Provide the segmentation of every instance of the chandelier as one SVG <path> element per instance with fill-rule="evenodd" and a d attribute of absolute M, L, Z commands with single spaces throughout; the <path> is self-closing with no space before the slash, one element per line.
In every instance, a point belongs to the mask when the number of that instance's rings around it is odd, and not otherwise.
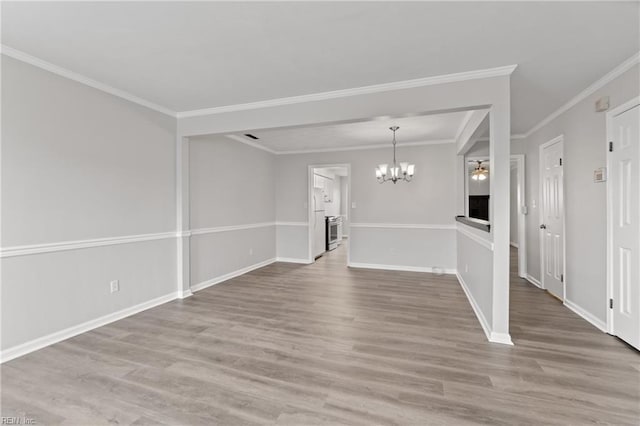
<path fill-rule="evenodd" d="M 482 181 L 486 179 L 488 174 L 488 170 L 482 166 L 482 161 L 477 161 L 477 165 L 471 174 L 471 179 L 476 180 Z"/>
<path fill-rule="evenodd" d="M 396 139 L 395 134 L 399 127 L 397 126 L 393 126 L 389 128 L 393 133 L 393 162 L 390 167 L 386 164 L 381 164 L 375 169 L 376 177 L 379 183 L 382 183 L 390 181 L 395 184 L 399 181 L 403 180 L 409 182 L 411 181 L 415 171 L 415 165 L 407 162 L 400 162 L 399 165 L 396 161 Z"/>

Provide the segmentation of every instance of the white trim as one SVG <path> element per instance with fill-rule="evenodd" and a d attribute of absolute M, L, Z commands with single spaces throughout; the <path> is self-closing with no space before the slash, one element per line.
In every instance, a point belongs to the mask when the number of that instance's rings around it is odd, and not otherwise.
<path fill-rule="evenodd" d="M 332 91 L 253 102 L 187 111 L 178 112 L 176 117 L 181 118 L 211 115 L 239 111 L 295 104 L 339 98 L 360 95 L 413 88 L 434 85 L 501 76 L 509 75 L 516 69 L 517 65 L 510 65 L 501 67 L 456 73 L 409 80 Z"/>
<path fill-rule="evenodd" d="M 486 248 L 492 251 L 494 250 L 494 243 L 491 241 L 483 238 L 464 228 L 464 224 L 457 223 L 456 227 L 457 231 L 474 241 Z"/>
<path fill-rule="evenodd" d="M 274 226 L 276 225 L 276 222 L 265 222 L 261 223 L 256 223 L 237 225 L 224 226 L 218 227 L 204 228 L 194 229 L 190 231 L 192 236 L 199 235 L 214 233 L 234 231 L 260 228 Z"/>
<path fill-rule="evenodd" d="M 290 263 L 303 264 L 309 264 L 311 263 L 307 260 L 309 259 L 292 258 L 280 257 L 276 257 L 276 262 Z"/>
<path fill-rule="evenodd" d="M 587 311 L 583 308 L 577 305 L 569 300 L 565 299 L 564 304 L 565 306 L 588 322 L 597 328 L 601 331 L 607 333 L 607 324 Z"/>
<path fill-rule="evenodd" d="M 190 288 L 186 290 L 178 292 L 178 298 L 180 299 L 184 299 L 193 295 L 193 293 Z"/>
<path fill-rule="evenodd" d="M 539 224 L 544 224 L 544 215 L 543 178 L 543 171 L 544 165 L 542 160 L 544 149 L 557 143 L 561 144 L 562 151 L 561 156 L 563 160 L 562 171 L 562 180 L 561 184 L 562 192 L 562 219 L 563 233 L 562 237 L 563 249 L 563 269 L 562 273 L 564 278 L 561 282 L 562 284 L 562 301 L 566 300 L 566 284 L 567 280 L 566 261 L 566 197 L 564 171 L 565 158 L 564 157 L 564 134 L 560 135 L 544 143 L 539 146 L 538 160 L 538 195 L 540 203 L 538 214 L 539 218 Z M 544 238 L 544 230 L 539 228 L 540 262 L 540 277 L 541 288 L 548 290 L 545 285 L 544 279 L 545 275 L 544 271 L 545 265 Z M 559 298 L 561 296 L 555 295 Z"/>
<path fill-rule="evenodd" d="M 70 241 L 9 247 L 5 247 L 0 250 L 0 258 L 11 257 L 44 253 L 81 249 L 121 244 L 125 244 L 165 239 L 176 238 L 176 232 L 166 232 L 164 233 L 146 234 L 126 236 Z"/>
<path fill-rule="evenodd" d="M 518 243 L 514 242 L 510 242 L 510 246 L 514 247 L 515 248 L 519 248 L 519 247 Z"/>
<path fill-rule="evenodd" d="M 277 154 L 279 153 L 258 143 L 250 141 L 245 139 L 241 136 L 230 134 L 231 135 L 226 135 L 226 137 L 233 140 L 247 145 L 273 154 Z"/>
<path fill-rule="evenodd" d="M 539 280 L 538 280 L 531 275 L 529 274 L 527 274 L 525 278 L 526 280 L 537 287 L 541 289 L 543 289 L 542 285 Z"/>
<path fill-rule="evenodd" d="M 3 363 L 59 342 L 127 317 L 171 301 L 178 297 L 177 293 L 173 292 L 168 294 L 121 310 L 50 334 L 4 350 L 0 353 L 0 362 Z"/>
<path fill-rule="evenodd" d="M 462 277 L 459 273 L 456 273 L 457 278 L 478 320 L 487 338 L 490 342 L 508 345 L 513 345 L 510 335 L 506 333 L 497 333 L 492 331 L 492 328 L 489 324 Z"/>
<path fill-rule="evenodd" d="M 525 133 L 524 137 L 528 137 L 583 100 L 594 93 L 598 90 L 624 73 L 640 62 L 640 51 L 626 60 L 611 71 L 592 84 L 551 114 L 544 119 Z"/>
<path fill-rule="evenodd" d="M 291 222 L 281 221 L 277 221 L 275 222 L 276 226 L 290 226 L 307 227 L 309 223 L 305 222 Z"/>
<path fill-rule="evenodd" d="M 412 266 L 398 265 L 374 264 L 367 263 L 351 262 L 353 263 L 348 263 L 347 267 L 356 268 L 372 269 L 381 270 L 397 271 L 414 272 L 419 272 L 432 273 L 441 272 L 445 274 L 456 274 L 456 269 L 449 268 L 427 267 Z"/>
<path fill-rule="evenodd" d="M 50 63 L 38 58 L 18 50 L 5 45 L 1 45 L 1 54 L 26 63 L 93 88 L 112 95 L 156 111 L 167 115 L 176 118 L 178 113 L 162 106 L 146 100 L 127 92 L 97 81 L 85 76 Z"/>
<path fill-rule="evenodd" d="M 340 147 L 316 149 L 281 151 L 271 151 L 278 155 L 287 155 L 302 154 L 317 153 L 334 152 L 353 151 L 362 150 L 383 149 L 387 149 L 389 145 L 379 144 L 374 145 L 368 145 L 356 146 Z M 443 139 L 441 140 L 436 140 L 401 143 L 397 144 L 397 148 L 406 147 L 423 146 L 432 145 L 451 144 L 456 142 L 452 139 Z"/>
<path fill-rule="evenodd" d="M 220 276 L 211 279 L 191 286 L 191 292 L 197 292 L 204 289 L 247 273 L 252 271 L 258 269 L 276 262 L 276 258 L 272 258 L 267 260 L 242 268 Z"/>
<path fill-rule="evenodd" d="M 605 332 L 615 335 L 613 316 L 613 311 L 609 307 L 609 300 L 613 298 L 614 291 L 613 276 L 613 218 L 612 193 L 613 189 L 608 178 L 606 181 L 606 194 L 607 239 L 606 243 L 607 255 L 607 274 L 606 279 L 607 291 L 605 303 L 606 309 L 606 328 Z M 606 112 L 606 138 L 605 142 L 606 162 L 606 167 L 607 173 L 612 170 L 608 146 L 609 141 L 613 141 L 613 126 L 612 122 L 613 118 L 640 104 L 640 96 L 636 96 L 620 105 Z"/>
<path fill-rule="evenodd" d="M 513 346 L 514 345 L 512 341 L 511 337 L 509 333 L 500 333 L 494 332 L 492 331 L 490 335 L 489 340 L 491 343 L 495 343 Z"/>
<path fill-rule="evenodd" d="M 518 242 L 511 244 L 518 249 L 518 277 L 525 278 L 527 274 L 527 252 L 526 219 L 526 215 L 522 212 L 526 211 L 526 202 L 527 198 L 526 185 L 526 163 L 524 154 L 511 155 L 511 164 L 514 164 L 517 172 L 517 198 L 516 202 L 517 206 L 517 226 Z"/>
<path fill-rule="evenodd" d="M 456 229 L 456 224 L 408 224 L 386 223 L 351 223 L 350 226 L 356 228 L 373 228 L 396 229 L 422 229 L 445 230 L 451 230 Z"/>

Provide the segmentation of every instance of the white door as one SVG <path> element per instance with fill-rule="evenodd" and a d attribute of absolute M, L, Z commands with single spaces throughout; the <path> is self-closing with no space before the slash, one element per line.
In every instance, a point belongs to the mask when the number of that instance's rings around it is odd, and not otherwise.
<path fill-rule="evenodd" d="M 610 272 L 613 284 L 610 305 L 612 312 L 613 333 L 635 347 L 640 349 L 640 222 L 640 177 L 639 173 L 640 151 L 640 106 L 636 106 L 611 118 L 611 142 L 609 156 L 609 169 L 611 252 Z"/>
<path fill-rule="evenodd" d="M 564 301 L 564 227 L 563 160 L 563 142 L 561 136 L 541 146 L 540 152 L 541 164 L 541 187 L 542 191 L 541 216 L 542 222 L 540 226 L 541 234 L 542 260 L 542 286 L 559 299 Z"/>

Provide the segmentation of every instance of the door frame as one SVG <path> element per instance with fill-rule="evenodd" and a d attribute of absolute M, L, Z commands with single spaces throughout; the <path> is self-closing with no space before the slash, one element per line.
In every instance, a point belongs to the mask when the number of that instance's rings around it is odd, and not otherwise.
<path fill-rule="evenodd" d="M 562 234 L 563 246 L 562 251 L 563 259 L 562 302 L 566 302 L 566 284 L 568 279 L 566 271 L 566 248 L 567 244 L 566 239 L 566 199 L 564 165 L 565 165 L 564 146 L 564 134 L 560 135 L 544 143 L 539 146 L 539 177 L 538 181 L 539 187 L 539 198 L 540 202 L 539 215 L 539 225 L 543 223 L 544 217 L 543 179 L 543 172 L 544 168 L 543 159 L 543 153 L 544 149 L 556 143 L 561 143 L 561 156 L 563 160 L 562 179 L 561 185 L 563 195 L 562 220 L 563 230 Z M 540 256 L 540 278 L 541 287 L 546 290 L 544 269 L 545 265 L 544 234 L 543 230 L 539 228 Z"/>
<path fill-rule="evenodd" d="M 315 258 L 313 254 L 313 229 L 311 225 L 313 222 L 313 212 L 311 209 L 313 204 L 314 176 L 314 169 L 319 168 L 344 167 L 347 169 L 347 175 L 348 181 L 347 183 L 348 191 L 346 199 L 349 219 L 351 216 L 351 210 L 352 182 L 351 163 L 329 163 L 327 164 L 309 164 L 307 172 L 308 176 L 307 189 L 308 194 L 307 201 L 307 213 L 308 243 L 308 256 L 307 260 L 309 264 L 315 263 Z M 352 244 L 352 238 L 349 234 L 349 241 L 347 253 L 347 265 L 351 264 L 350 263 Z"/>
<path fill-rule="evenodd" d="M 609 300 L 613 298 L 613 224 L 612 187 L 608 177 L 611 166 L 608 146 L 613 137 L 613 118 L 640 104 L 640 96 L 636 96 L 628 101 L 606 112 L 606 138 L 605 142 L 606 162 L 606 172 L 607 176 L 606 185 L 606 200 L 607 208 L 606 208 L 607 258 L 606 262 L 607 266 L 606 279 L 607 291 L 605 303 L 606 309 L 606 329 L 607 333 L 615 335 L 613 319 L 613 311 L 609 307 Z"/>
<path fill-rule="evenodd" d="M 518 230 L 518 276 L 522 278 L 526 279 L 527 275 L 527 255 L 526 232 L 526 198 L 525 175 L 526 171 L 525 166 L 525 154 L 515 154 L 511 156 L 511 161 L 516 163 L 517 173 L 517 205 L 518 209 L 517 216 L 518 222 L 517 226 Z"/>

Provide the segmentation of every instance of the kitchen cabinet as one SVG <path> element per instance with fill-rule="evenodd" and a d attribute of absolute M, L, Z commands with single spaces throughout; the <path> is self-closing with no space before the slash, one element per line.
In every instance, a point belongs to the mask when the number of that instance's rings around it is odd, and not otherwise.
<path fill-rule="evenodd" d="M 318 188 L 322 190 L 325 202 L 333 202 L 333 187 L 334 183 L 333 179 L 318 174 L 314 174 L 314 188 Z"/>

